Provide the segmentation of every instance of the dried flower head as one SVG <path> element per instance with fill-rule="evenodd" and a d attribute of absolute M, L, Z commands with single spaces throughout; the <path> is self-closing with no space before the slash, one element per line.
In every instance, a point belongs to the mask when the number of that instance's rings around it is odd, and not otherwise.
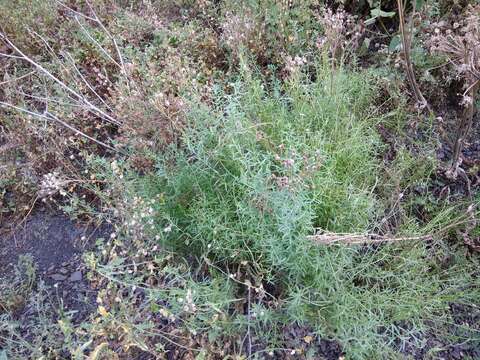
<path fill-rule="evenodd" d="M 288 77 L 289 76 L 293 76 L 296 74 L 300 73 L 301 69 L 307 64 L 307 60 L 305 57 L 297 56 L 293 57 L 289 56 L 287 56 L 285 60 L 285 65 L 284 70 Z"/>
<path fill-rule="evenodd" d="M 49 173 L 44 176 L 41 182 L 40 186 L 39 197 L 43 198 L 54 195 L 59 192 L 63 195 L 67 194 L 64 189 L 68 182 L 59 177 L 58 173 L 54 172 L 53 173 Z"/>
<path fill-rule="evenodd" d="M 222 25 L 222 41 L 228 49 L 230 49 L 235 56 L 238 56 L 242 47 L 250 49 L 254 53 L 259 54 L 265 49 L 262 49 L 263 44 L 262 39 L 264 32 L 264 26 L 254 14 L 250 10 L 246 9 L 240 14 L 227 13 L 225 17 L 225 21 Z"/>
<path fill-rule="evenodd" d="M 444 22 L 437 24 L 433 35 L 430 40 L 430 48 L 433 53 L 444 55 L 448 58 L 459 78 L 464 80 L 465 84 L 464 98 L 461 103 L 467 107 L 472 101 L 468 95 L 469 90 L 480 82 L 480 5 L 472 6 L 470 5 L 466 11 L 466 15 L 460 20 L 452 25 L 451 28 Z"/>
<path fill-rule="evenodd" d="M 341 9 L 334 13 L 330 8 L 324 8 L 318 19 L 324 30 L 324 36 L 318 37 L 316 45 L 319 50 L 327 50 L 331 58 L 338 61 L 347 52 L 353 52 L 360 46 L 364 35 L 364 27 L 362 23 L 357 23 L 352 15 L 348 14 L 345 10 Z"/>

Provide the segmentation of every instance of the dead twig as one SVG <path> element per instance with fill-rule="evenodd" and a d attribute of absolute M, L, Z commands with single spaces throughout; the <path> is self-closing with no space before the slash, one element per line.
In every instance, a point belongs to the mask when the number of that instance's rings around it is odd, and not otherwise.
<path fill-rule="evenodd" d="M 458 175 L 464 173 L 460 167 L 463 161 L 461 155 L 467 139 L 471 131 L 473 124 L 473 120 L 476 109 L 475 102 L 480 85 L 480 81 L 476 81 L 469 89 L 466 96 L 470 100 L 465 106 L 463 113 L 458 126 L 456 139 L 453 151 L 452 161 L 450 167 L 446 172 L 446 176 L 451 179 L 456 179 Z M 469 181 L 468 176 L 467 178 L 467 184 Z"/>
<path fill-rule="evenodd" d="M 64 90 L 75 98 L 81 103 L 85 104 L 90 111 L 98 115 L 105 120 L 119 126 L 122 123 L 95 105 L 88 99 L 83 95 L 73 89 L 64 82 L 59 79 L 46 69 L 24 53 L 4 34 L 0 32 L 0 39 L 3 39 L 14 51 L 20 55 L 19 58 L 29 63 L 42 73 L 48 78 L 52 80 L 61 86 Z M 2 57 L 5 54 L 0 54 Z"/>
<path fill-rule="evenodd" d="M 39 113 L 26 109 L 4 102 L 0 101 L 0 107 L 9 108 L 25 113 L 34 117 L 56 122 L 76 133 L 76 134 L 86 138 L 94 142 L 115 152 L 119 152 L 118 150 L 86 134 L 65 122 L 57 117 L 53 114 L 46 112 L 43 114 Z"/>
<path fill-rule="evenodd" d="M 432 239 L 431 235 L 408 237 L 398 237 L 384 236 L 376 234 L 357 234 L 337 233 L 327 232 L 320 230 L 320 233 L 314 235 L 308 236 L 306 238 L 318 244 L 326 245 L 339 244 L 347 244 L 351 245 L 358 244 L 369 244 L 391 242 L 416 241 L 424 241 Z"/>
<path fill-rule="evenodd" d="M 311 241 L 320 245 L 326 245 L 343 244 L 347 245 L 370 244 L 381 243 L 408 242 L 425 241 L 432 240 L 435 236 L 439 236 L 445 234 L 449 231 L 457 228 L 461 225 L 466 225 L 468 229 L 472 228 L 472 224 L 476 224 L 478 214 L 475 210 L 477 205 L 472 204 L 467 210 L 465 215 L 453 222 L 437 230 L 432 230 L 428 235 L 408 236 L 400 236 L 382 235 L 370 233 L 337 233 L 331 232 L 321 229 L 315 229 L 317 233 L 306 237 Z"/>

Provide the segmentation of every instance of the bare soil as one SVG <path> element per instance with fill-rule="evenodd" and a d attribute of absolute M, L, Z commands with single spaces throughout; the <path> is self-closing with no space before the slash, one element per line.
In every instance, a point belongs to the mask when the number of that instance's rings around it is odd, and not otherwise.
<path fill-rule="evenodd" d="M 29 217 L 24 223 L 17 226 L 13 226 L 11 230 L 0 235 L 0 277 L 7 277 L 11 275 L 20 255 L 28 255 L 32 256 L 37 272 L 37 280 L 44 282 L 51 293 L 51 299 L 62 303 L 64 310 L 75 310 L 74 321 L 82 321 L 95 306 L 95 290 L 91 288 L 86 278 L 86 270 L 81 257 L 84 252 L 90 248 L 97 238 L 106 236 L 110 233 L 107 226 L 97 227 L 75 223 L 63 214 L 46 210 L 39 210 Z"/>
<path fill-rule="evenodd" d="M 454 323 L 450 324 L 446 323 L 441 325 L 427 322 L 431 327 L 427 334 L 423 335 L 419 334 L 415 339 L 412 338 L 408 340 L 401 346 L 397 344 L 399 350 L 409 358 L 417 360 L 430 359 L 454 360 L 469 359 L 480 359 L 480 338 L 478 334 L 480 331 L 480 308 L 456 303 L 452 303 L 447 311 L 452 317 Z"/>

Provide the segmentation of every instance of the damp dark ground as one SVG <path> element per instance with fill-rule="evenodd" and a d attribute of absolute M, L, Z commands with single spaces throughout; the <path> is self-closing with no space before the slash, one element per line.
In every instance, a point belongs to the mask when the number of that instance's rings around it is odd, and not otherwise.
<path fill-rule="evenodd" d="M 8 279 L 13 276 L 15 267 L 21 255 L 31 256 L 36 269 L 36 284 L 42 283 L 53 302 L 60 303 L 64 310 L 72 311 L 75 315 L 73 320 L 82 321 L 95 307 L 95 291 L 90 286 L 86 278 L 86 270 L 82 258 L 83 253 L 92 247 L 96 239 L 109 235 L 109 227 L 75 223 L 63 214 L 46 210 L 38 210 L 30 216 L 23 223 L 12 225 L 0 235 L 0 278 Z M 22 316 L 22 308 L 17 312 Z M 24 312 L 29 310 L 23 308 Z"/>
<path fill-rule="evenodd" d="M 443 315 L 449 315 L 454 322 L 447 321 L 443 322 L 425 320 L 428 330 L 423 333 L 416 333 L 414 328 L 407 324 L 399 324 L 399 328 L 403 328 L 411 334 L 406 338 L 400 334 L 394 346 L 396 350 L 403 354 L 405 359 L 421 360 L 426 359 L 458 360 L 467 359 L 480 359 L 480 308 L 475 306 L 455 303 L 451 303 Z"/>

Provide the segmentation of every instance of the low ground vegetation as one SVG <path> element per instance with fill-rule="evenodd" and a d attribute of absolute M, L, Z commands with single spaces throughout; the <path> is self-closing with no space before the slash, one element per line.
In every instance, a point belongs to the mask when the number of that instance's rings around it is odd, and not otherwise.
<path fill-rule="evenodd" d="M 31 255 L 19 256 L 15 271 L 5 270 L 0 283 L 0 358 L 149 359 L 323 359 L 455 359 L 480 357 L 479 214 L 480 124 L 478 120 L 478 5 L 444 1 L 407 2 L 401 13 L 410 37 L 402 39 L 396 2 L 242 1 L 0 1 L 0 157 L 0 236 L 9 248 L 20 226 L 28 229 L 31 214 L 61 210 L 76 222 L 109 229 L 91 238 L 81 237 L 83 251 L 80 280 L 89 288 L 86 306 L 74 307 L 62 283 L 67 276 L 55 273 L 57 281 Z"/>

